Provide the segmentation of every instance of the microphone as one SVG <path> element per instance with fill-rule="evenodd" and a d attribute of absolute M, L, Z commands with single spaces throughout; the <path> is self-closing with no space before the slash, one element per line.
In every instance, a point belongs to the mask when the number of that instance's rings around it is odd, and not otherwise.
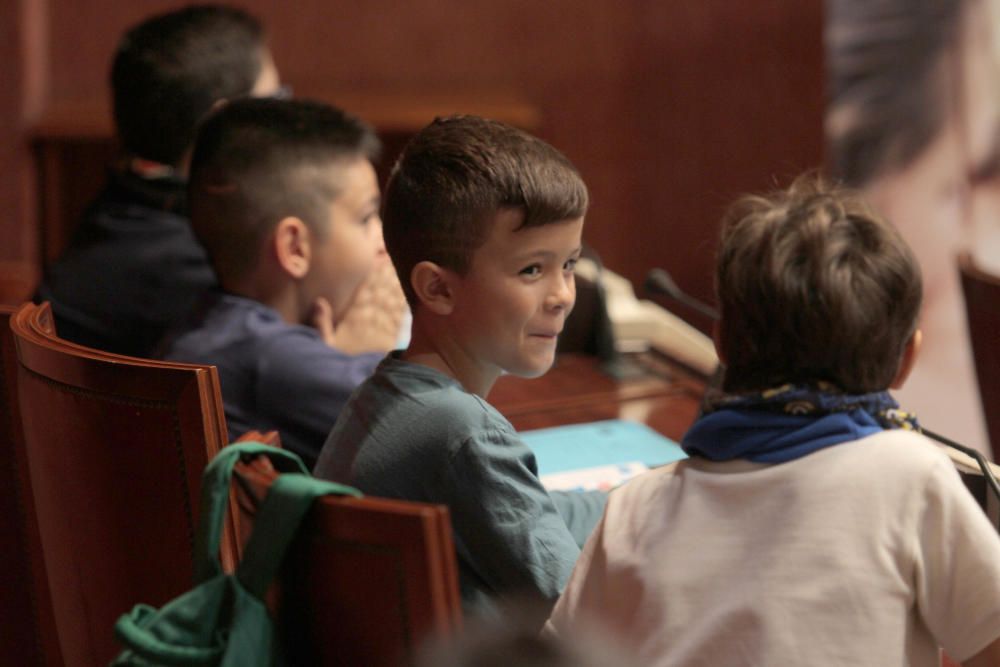
<path fill-rule="evenodd" d="M 645 280 L 644 287 L 648 292 L 667 296 L 689 307 L 713 320 L 718 320 L 720 316 L 717 309 L 686 293 L 679 287 L 666 270 L 659 268 L 655 268 L 650 271 Z"/>

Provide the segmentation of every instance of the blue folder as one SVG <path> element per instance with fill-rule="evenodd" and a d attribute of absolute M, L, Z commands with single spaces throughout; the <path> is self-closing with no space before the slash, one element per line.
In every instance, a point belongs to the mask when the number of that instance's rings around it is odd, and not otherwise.
<path fill-rule="evenodd" d="M 565 471 L 630 462 L 640 462 L 652 467 L 683 459 L 686 455 L 677 443 L 641 423 L 617 419 L 520 432 L 523 440 L 535 453 L 540 476 Z"/>

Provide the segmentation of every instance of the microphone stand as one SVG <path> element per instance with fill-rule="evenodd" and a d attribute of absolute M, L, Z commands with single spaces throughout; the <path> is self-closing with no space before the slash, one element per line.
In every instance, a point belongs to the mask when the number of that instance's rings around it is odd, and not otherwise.
<path fill-rule="evenodd" d="M 993 472 L 990 463 L 981 452 L 972 448 L 962 445 L 942 435 L 921 427 L 920 432 L 926 436 L 934 440 L 965 454 L 975 460 L 983 474 L 988 486 L 1000 506 L 1000 484 Z M 1000 530 L 1000 522 L 998 522 L 998 530 Z"/>
<path fill-rule="evenodd" d="M 643 286 L 648 292 L 667 296 L 689 307 L 713 320 L 719 320 L 718 310 L 702 301 L 687 294 L 677 285 L 668 272 L 660 268 L 654 268 L 649 272 Z"/>
<path fill-rule="evenodd" d="M 661 268 L 654 268 L 648 273 L 643 285 L 647 293 L 666 296 L 696 311 L 715 322 L 720 319 L 720 314 L 716 308 L 696 298 L 689 295 L 678 286 L 667 271 Z M 707 387 L 715 389 L 721 387 L 723 372 L 723 367 L 721 363 L 716 366 L 715 371 L 707 377 Z M 682 318 L 690 324 L 687 318 Z"/>

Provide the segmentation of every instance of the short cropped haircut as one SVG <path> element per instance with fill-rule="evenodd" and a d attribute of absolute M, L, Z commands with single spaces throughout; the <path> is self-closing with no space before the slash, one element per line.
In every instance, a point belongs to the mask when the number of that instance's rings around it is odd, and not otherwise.
<path fill-rule="evenodd" d="M 299 217 L 321 240 L 326 235 L 330 203 L 341 193 L 335 184 L 329 183 L 329 168 L 359 159 L 376 160 L 381 146 L 373 130 L 365 122 L 339 109 L 315 101 L 247 98 L 230 102 L 206 119 L 199 131 L 192 158 L 189 187 L 190 213 L 195 234 L 204 246 L 223 285 L 244 276 L 257 265 L 260 243 L 283 217 Z"/>
<path fill-rule="evenodd" d="M 896 375 L 906 343 L 914 333 L 923 295 L 919 267 L 909 247 L 891 225 L 874 215 L 854 192 L 829 186 L 813 176 L 799 178 L 789 189 L 766 196 L 748 196 L 735 203 L 723 225 L 717 260 L 716 289 L 721 311 L 719 342 L 726 364 L 723 386 L 726 391 L 755 391 L 790 382 L 827 381 L 852 394 L 888 389 Z"/>
<path fill-rule="evenodd" d="M 240 10 L 228 7 L 203 5 L 189 7 L 152 17 L 129 30 L 121 40 L 115 53 L 111 72 L 114 118 L 118 135 L 124 149 L 134 156 L 174 166 L 178 165 L 193 142 L 198 122 L 218 100 L 249 95 L 261 73 L 264 37 L 261 25 L 255 18 Z"/>
<path fill-rule="evenodd" d="M 588 192 L 577 170 L 565 156 L 544 141 L 497 121 L 471 116 L 455 116 L 436 119 L 409 142 L 394 167 L 386 187 L 382 216 L 385 243 L 411 307 L 419 305 L 409 280 L 415 264 L 428 260 L 463 275 L 468 271 L 473 253 L 487 240 L 497 213 L 503 210 L 519 210 L 523 216 L 520 229 L 584 217 L 588 206 Z"/>
<path fill-rule="evenodd" d="M 826 46 L 829 104 L 827 119 L 828 150 L 832 172 L 847 185 L 860 188 L 884 174 L 905 168 L 923 154 L 940 132 L 953 108 L 949 107 L 957 97 L 960 76 L 959 47 L 962 36 L 962 17 L 977 0 L 831 0 L 827 4 Z"/>

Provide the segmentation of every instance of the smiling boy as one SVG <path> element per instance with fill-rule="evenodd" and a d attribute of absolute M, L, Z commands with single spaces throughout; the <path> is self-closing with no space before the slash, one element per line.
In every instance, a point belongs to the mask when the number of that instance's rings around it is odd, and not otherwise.
<path fill-rule="evenodd" d="M 352 397 L 327 440 L 315 470 L 316 475 L 353 484 L 368 494 L 448 505 L 454 531 L 463 604 L 470 613 L 492 607 L 495 598 L 524 593 L 553 603 L 562 589 L 585 540 L 604 506 L 602 493 L 548 493 L 539 483 L 535 458 L 508 421 L 484 399 L 504 371 L 531 378 L 545 373 L 554 361 L 557 337 L 575 300 L 574 267 L 581 250 L 581 238 L 588 193 L 576 169 L 562 154 L 538 139 L 498 122 L 467 116 L 437 119 L 410 142 L 391 174 L 383 213 L 387 246 L 413 313 L 412 340 L 407 350 L 390 355 Z"/>
<path fill-rule="evenodd" d="M 417 265 L 414 277 L 420 284 L 427 308 L 436 316 L 415 331 L 419 336 L 403 358 L 455 375 L 470 393 L 485 397 L 500 374 L 506 372 L 525 377 L 536 377 L 547 371 L 553 363 L 557 337 L 575 300 L 573 269 L 579 255 L 583 217 L 532 228 L 523 228 L 523 214 L 515 209 L 496 213 L 490 235 L 475 253 L 468 272 L 460 281 L 430 263 Z"/>

